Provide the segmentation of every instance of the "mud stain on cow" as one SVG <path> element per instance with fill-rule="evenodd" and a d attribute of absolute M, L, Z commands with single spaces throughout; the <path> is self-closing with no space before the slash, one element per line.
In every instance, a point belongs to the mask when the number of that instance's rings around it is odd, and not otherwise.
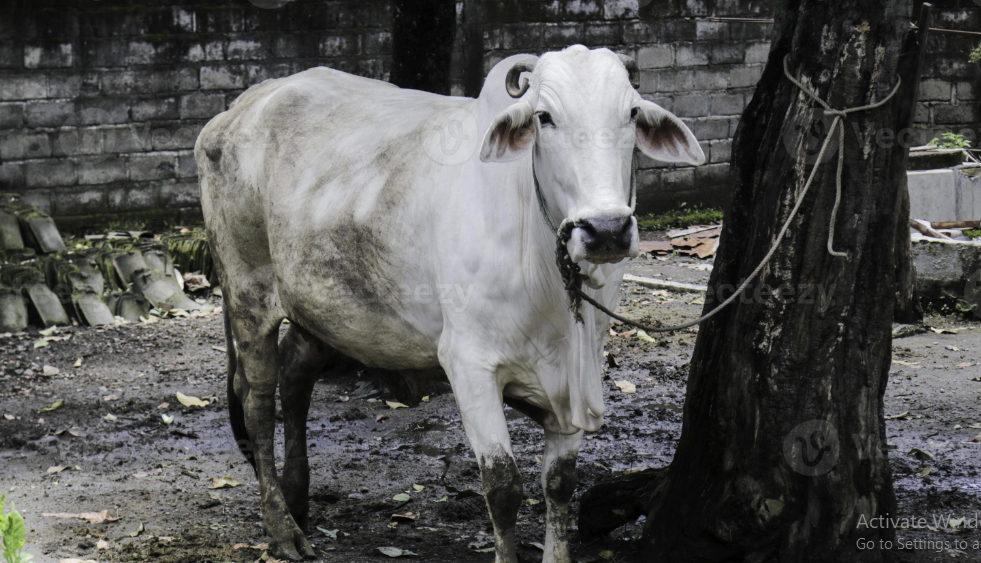
<path fill-rule="evenodd" d="M 333 227 L 327 234 L 327 238 L 334 251 L 324 250 L 325 259 L 321 267 L 323 276 L 337 281 L 357 302 L 375 312 L 394 314 L 393 305 L 400 304 L 400 296 L 397 285 L 387 273 L 393 271 L 392 251 L 371 227 L 351 221 Z"/>

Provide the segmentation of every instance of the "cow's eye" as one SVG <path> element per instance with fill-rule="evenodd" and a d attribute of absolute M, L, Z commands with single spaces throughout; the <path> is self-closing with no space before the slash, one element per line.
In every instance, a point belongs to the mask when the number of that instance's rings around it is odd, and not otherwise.
<path fill-rule="evenodd" d="M 536 113 L 538 117 L 541 126 L 556 126 L 551 116 L 548 112 L 544 111 L 540 111 Z"/>
<path fill-rule="evenodd" d="M 633 107 L 631 111 L 630 116 L 630 121 L 635 123 L 639 108 Z"/>

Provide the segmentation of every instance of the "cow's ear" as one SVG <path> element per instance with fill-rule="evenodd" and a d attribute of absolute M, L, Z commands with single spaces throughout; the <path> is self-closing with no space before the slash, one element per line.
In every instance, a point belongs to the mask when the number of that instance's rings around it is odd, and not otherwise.
<path fill-rule="evenodd" d="M 533 147 L 535 139 L 534 112 L 530 105 L 524 101 L 519 101 L 506 109 L 494 119 L 484 137 L 480 152 L 480 159 L 484 162 L 510 162 L 518 159 Z"/>
<path fill-rule="evenodd" d="M 656 160 L 667 162 L 680 162 L 701 166 L 705 161 L 705 156 L 696 139 L 687 126 L 676 116 L 654 103 L 645 100 L 638 104 L 633 111 L 636 124 L 636 137 L 638 147 L 647 155 Z"/>

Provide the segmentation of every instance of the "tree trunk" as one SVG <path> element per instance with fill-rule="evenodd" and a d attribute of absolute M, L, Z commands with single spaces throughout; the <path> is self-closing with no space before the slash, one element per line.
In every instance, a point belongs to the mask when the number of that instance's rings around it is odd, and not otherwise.
<path fill-rule="evenodd" d="M 886 454 L 882 400 L 891 359 L 891 325 L 896 299 L 896 232 L 907 147 L 882 141 L 877 132 L 902 129 L 902 104 L 895 99 L 883 107 L 849 115 L 844 148 L 833 144 L 787 235 L 768 266 L 740 300 L 701 326 L 691 364 L 682 434 L 675 457 L 648 516 L 643 551 L 650 561 L 745 561 L 828 562 L 889 560 L 879 541 L 894 541 L 894 530 L 862 526 L 877 517 L 895 514 L 891 475 Z M 748 276 L 770 248 L 815 163 L 817 151 L 832 120 L 784 76 L 783 59 L 789 53 L 791 73 L 836 109 L 852 108 L 883 99 L 896 84 L 902 40 L 909 27 L 909 2 L 785 0 L 766 68 L 736 133 L 732 162 L 733 192 L 704 310 L 711 310 Z M 843 191 L 835 228 L 835 250 L 848 252 L 848 258 L 832 257 L 827 250 L 839 149 L 844 153 Z"/>
<path fill-rule="evenodd" d="M 392 49 L 393 59 L 390 82 L 400 87 L 415 89 L 446 95 L 450 94 L 450 80 L 451 60 L 456 24 L 456 0 L 395 0 L 393 7 Z"/>
<path fill-rule="evenodd" d="M 921 306 L 915 295 L 916 279 L 916 272 L 912 256 L 912 249 L 908 226 L 904 228 L 910 217 L 910 203 L 907 178 L 905 174 L 901 178 L 901 197 L 897 218 L 898 226 L 896 232 L 896 307 L 894 315 L 894 322 L 911 323 L 922 320 L 923 315 Z M 907 130 L 912 131 L 915 110 L 918 98 L 921 70 L 932 20 L 932 4 L 922 3 L 917 21 L 919 32 L 909 34 L 903 48 L 899 71 L 905 83 L 901 91 L 897 93 L 898 117 L 900 124 Z"/>

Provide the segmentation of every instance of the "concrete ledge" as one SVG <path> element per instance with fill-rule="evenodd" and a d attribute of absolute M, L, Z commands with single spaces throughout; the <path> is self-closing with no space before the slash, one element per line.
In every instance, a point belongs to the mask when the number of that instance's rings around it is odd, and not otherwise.
<path fill-rule="evenodd" d="M 963 312 L 970 311 L 981 317 L 981 254 L 981 244 L 973 241 L 950 241 L 914 236 L 912 243 L 913 260 L 916 271 L 916 292 L 924 305 L 942 312 L 952 312 L 956 310 Z"/>
<path fill-rule="evenodd" d="M 910 200 L 910 218 L 934 221 L 974 220 L 981 219 L 981 175 L 970 178 L 964 172 L 968 167 L 959 168 L 908 172 L 908 181 Z"/>

